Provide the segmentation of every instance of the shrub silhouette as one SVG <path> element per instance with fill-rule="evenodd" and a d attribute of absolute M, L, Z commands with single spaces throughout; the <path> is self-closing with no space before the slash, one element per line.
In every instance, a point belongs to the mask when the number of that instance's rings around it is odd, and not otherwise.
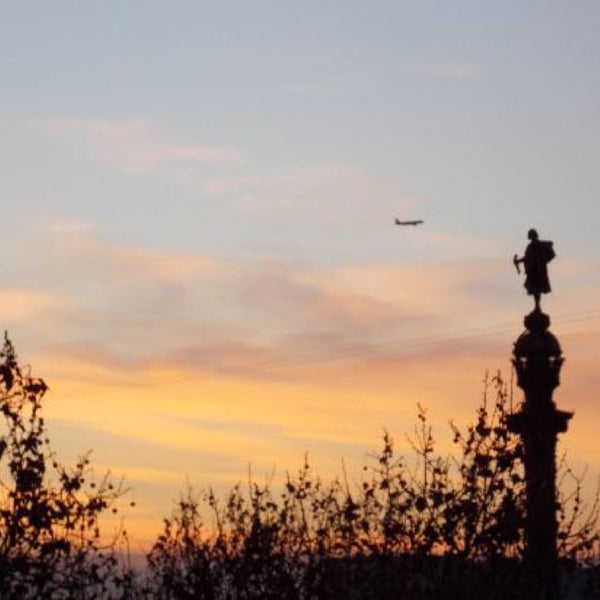
<path fill-rule="evenodd" d="M 41 401 L 48 388 L 43 380 L 32 376 L 19 365 L 12 342 L 6 336 L 0 355 L 0 409 L 7 429 L 0 439 L 0 467 L 2 476 L 0 494 L 0 599 L 55 598 L 112 598 L 125 597 L 132 582 L 131 574 L 119 568 L 115 552 L 116 539 L 102 541 L 100 529 L 100 516 L 108 511 L 116 511 L 118 500 L 123 493 L 122 486 L 114 484 L 108 476 L 95 483 L 91 478 L 89 455 L 83 456 L 74 467 L 68 468 L 60 464 L 50 448 L 44 420 L 41 414 Z"/>
<path fill-rule="evenodd" d="M 120 533 L 107 541 L 100 534 L 101 515 L 116 511 L 125 490 L 106 476 L 95 482 L 87 454 L 71 469 L 62 465 L 51 450 L 40 405 L 48 386 L 19 365 L 12 343 L 6 336 L 0 355 L 0 409 L 6 425 L 0 443 L 0 599 L 46 599 L 252 599 L 358 598 L 363 599 L 525 598 L 527 575 L 520 564 L 523 551 L 524 487 L 521 443 L 506 427 L 511 400 L 499 375 L 489 382 L 474 423 L 463 430 L 452 424 L 456 456 L 439 455 L 425 411 L 419 407 L 417 426 L 410 440 L 411 456 L 397 456 L 391 436 L 385 432 L 381 450 L 364 469 L 362 481 L 351 485 L 345 477 L 325 483 L 313 473 L 307 458 L 296 475 L 288 474 L 281 490 L 251 482 L 247 493 L 237 484 L 222 501 L 210 490 L 198 495 L 188 488 L 149 554 L 146 577 L 140 578 L 117 561 Z M 590 508 L 585 506 L 581 480 L 563 462 L 559 506 L 559 546 L 565 569 L 594 564 L 598 557 L 598 495 Z M 581 585 L 595 598 L 600 588 L 597 569 L 589 568 Z M 207 508 L 215 525 L 208 527 L 202 516 Z"/>
<path fill-rule="evenodd" d="M 510 412 L 510 397 L 499 375 L 488 383 L 475 423 L 463 431 L 452 424 L 457 457 L 442 457 L 436 452 L 433 434 L 423 409 L 419 408 L 418 424 L 410 441 L 413 451 L 411 459 L 396 456 L 392 438 L 385 432 L 382 450 L 364 470 L 364 480 L 352 489 L 345 478 L 325 483 L 313 474 L 307 459 L 295 477 L 289 474 L 281 493 L 268 486 L 251 482 L 247 495 L 238 484 L 221 503 L 211 490 L 199 495 L 188 489 L 148 555 L 149 587 L 154 597 L 167 599 L 266 598 L 519 598 L 527 583 L 520 560 L 523 550 L 524 486 L 521 442 L 507 430 L 506 419 Z M 564 559 L 583 561 L 597 556 L 597 503 L 587 510 L 583 504 L 581 483 L 567 468 L 562 473 L 573 480 L 570 493 L 560 502 L 560 551 Z M 208 528 L 201 515 L 208 507 L 215 527 Z M 494 402 L 488 401 L 488 386 L 493 388 Z"/>

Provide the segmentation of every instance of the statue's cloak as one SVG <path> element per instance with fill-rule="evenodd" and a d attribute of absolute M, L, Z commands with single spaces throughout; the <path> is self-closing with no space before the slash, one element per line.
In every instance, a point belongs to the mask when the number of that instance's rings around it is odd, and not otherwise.
<path fill-rule="evenodd" d="M 547 265 L 555 256 L 552 241 L 532 240 L 527 247 L 524 256 L 524 264 L 526 275 L 524 286 L 530 295 L 551 293 L 551 289 L 548 274 Z"/>

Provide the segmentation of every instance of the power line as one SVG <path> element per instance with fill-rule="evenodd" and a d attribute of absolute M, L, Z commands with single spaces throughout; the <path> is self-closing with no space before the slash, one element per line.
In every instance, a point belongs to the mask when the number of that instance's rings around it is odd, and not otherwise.
<path fill-rule="evenodd" d="M 449 332 L 446 334 L 434 333 L 402 339 L 397 338 L 368 344 L 358 347 L 354 345 L 346 350 L 339 348 L 335 350 L 320 349 L 293 355 L 288 354 L 278 357 L 272 357 L 249 364 L 245 370 L 257 374 L 261 371 L 285 369 L 293 366 L 300 367 L 316 363 L 328 363 L 366 357 L 377 358 L 377 351 L 391 350 L 385 355 L 407 355 L 411 350 L 430 347 L 434 345 L 441 348 L 470 341 L 475 342 L 510 334 L 515 332 L 514 322 L 510 323 L 500 323 L 490 327 L 477 328 L 456 333 Z M 556 315 L 553 319 L 563 335 L 579 331 L 577 324 L 594 322 L 600 320 L 600 309 L 590 309 Z M 209 365 L 202 375 L 203 379 L 215 377 L 218 371 L 238 370 L 242 368 L 229 367 L 225 363 L 223 366 Z M 197 376 L 191 373 L 180 377 L 168 378 L 172 382 L 179 382 L 193 379 Z M 160 376 L 150 376 L 150 380 L 158 380 Z"/>

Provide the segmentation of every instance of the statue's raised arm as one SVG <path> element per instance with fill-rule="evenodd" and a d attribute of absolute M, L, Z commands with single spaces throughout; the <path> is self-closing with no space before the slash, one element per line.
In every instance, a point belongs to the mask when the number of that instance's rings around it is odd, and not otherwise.
<path fill-rule="evenodd" d="M 534 296 L 535 304 L 535 310 L 540 312 L 540 302 L 541 294 L 546 294 L 551 292 L 550 284 L 548 275 L 547 264 L 556 256 L 553 247 L 553 242 L 540 240 L 536 229 L 530 229 L 528 233 L 528 238 L 530 241 L 526 249 L 523 257 L 514 256 L 513 263 L 520 274 L 519 264 L 524 264 L 526 277 L 524 285 L 528 294 Z"/>

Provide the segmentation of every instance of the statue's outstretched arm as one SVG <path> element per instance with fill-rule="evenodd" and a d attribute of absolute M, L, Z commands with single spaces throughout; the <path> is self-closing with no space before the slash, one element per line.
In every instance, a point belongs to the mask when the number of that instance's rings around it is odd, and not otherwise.
<path fill-rule="evenodd" d="M 513 258 L 513 263 L 518 273 L 520 274 L 520 269 L 519 265 L 524 262 L 524 257 L 521 258 L 520 259 L 516 253 Z"/>

